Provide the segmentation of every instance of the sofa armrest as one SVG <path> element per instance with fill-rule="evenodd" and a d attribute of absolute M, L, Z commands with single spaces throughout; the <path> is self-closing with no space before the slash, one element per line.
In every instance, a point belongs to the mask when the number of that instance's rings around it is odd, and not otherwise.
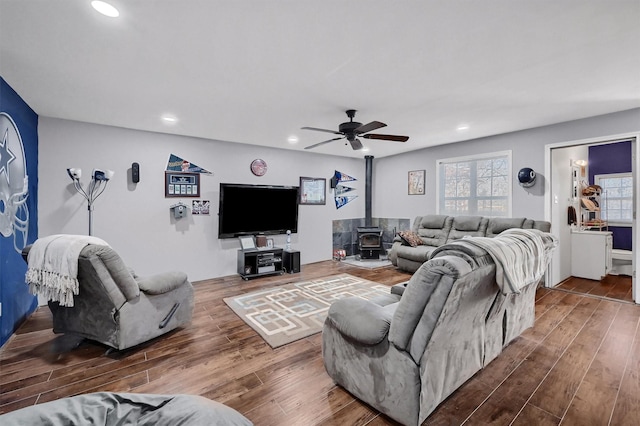
<path fill-rule="evenodd" d="M 395 295 L 402 296 L 407 287 L 408 281 L 406 282 L 397 284 L 392 286 L 390 292 Z"/>
<path fill-rule="evenodd" d="M 381 342 L 387 335 L 392 317 L 395 310 L 396 304 L 381 306 L 366 300 L 355 297 L 352 297 L 338 300 L 332 303 L 328 312 L 327 319 L 339 332 L 347 338 L 363 345 L 375 345 Z"/>
<path fill-rule="evenodd" d="M 178 271 L 170 271 L 172 272 L 167 272 L 144 277 L 138 277 L 137 282 L 140 290 L 148 294 L 162 294 L 173 290 L 181 286 L 188 281 L 186 273 Z"/>

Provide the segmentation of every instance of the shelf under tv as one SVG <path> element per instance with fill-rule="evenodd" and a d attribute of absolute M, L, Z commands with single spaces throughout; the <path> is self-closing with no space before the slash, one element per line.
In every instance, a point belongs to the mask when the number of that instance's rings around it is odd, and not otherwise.
<path fill-rule="evenodd" d="M 237 273 L 245 280 L 256 277 L 278 274 L 284 274 L 283 263 L 283 248 L 270 248 L 268 249 L 256 249 L 238 250 L 237 255 Z"/>

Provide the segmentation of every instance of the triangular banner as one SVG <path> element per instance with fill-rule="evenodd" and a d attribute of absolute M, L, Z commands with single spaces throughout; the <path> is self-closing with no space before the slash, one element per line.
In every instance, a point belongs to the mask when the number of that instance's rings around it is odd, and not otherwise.
<path fill-rule="evenodd" d="M 356 196 L 338 196 L 340 197 L 335 197 L 335 202 L 337 210 L 338 209 L 344 206 L 358 197 Z"/>
<path fill-rule="evenodd" d="M 357 179 L 346 174 L 340 172 L 336 170 L 334 174 L 335 179 L 336 177 L 337 182 L 341 182 L 356 181 Z"/>
<path fill-rule="evenodd" d="M 348 192 L 353 191 L 356 189 L 354 188 L 341 185 L 337 185 L 335 189 L 335 196 L 339 196 Z"/>
<path fill-rule="evenodd" d="M 212 175 L 213 173 L 207 170 L 179 157 L 174 154 L 170 154 L 170 155 L 166 170 L 169 171 L 179 172 L 198 173 L 208 174 Z"/>

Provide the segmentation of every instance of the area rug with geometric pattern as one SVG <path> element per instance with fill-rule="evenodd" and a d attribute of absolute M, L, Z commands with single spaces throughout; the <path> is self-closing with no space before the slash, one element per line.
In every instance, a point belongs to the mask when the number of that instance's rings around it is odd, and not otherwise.
<path fill-rule="evenodd" d="M 273 348 L 281 346 L 317 333 L 321 331 L 331 302 L 347 297 L 359 297 L 365 299 L 370 299 L 378 295 L 390 293 L 390 287 L 347 274 L 341 274 L 313 280 L 287 284 L 223 299 L 226 304 L 244 321 L 253 329 Z"/>

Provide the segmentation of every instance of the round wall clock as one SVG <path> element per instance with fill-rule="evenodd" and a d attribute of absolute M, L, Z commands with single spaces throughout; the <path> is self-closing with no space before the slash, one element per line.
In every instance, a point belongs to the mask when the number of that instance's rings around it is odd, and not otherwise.
<path fill-rule="evenodd" d="M 261 159 L 255 159 L 251 164 L 250 168 L 251 168 L 252 173 L 257 176 L 263 176 L 267 171 L 267 165 L 265 161 Z"/>

